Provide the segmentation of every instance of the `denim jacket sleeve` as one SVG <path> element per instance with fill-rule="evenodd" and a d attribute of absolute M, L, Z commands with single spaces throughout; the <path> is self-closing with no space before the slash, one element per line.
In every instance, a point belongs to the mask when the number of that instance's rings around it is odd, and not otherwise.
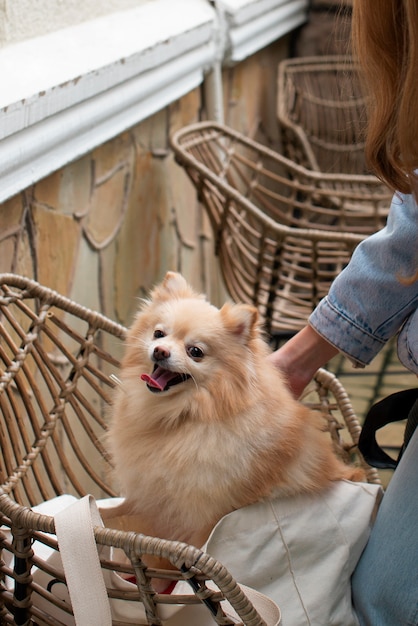
<path fill-rule="evenodd" d="M 418 280 L 406 284 L 402 279 L 414 276 L 418 270 L 418 204 L 412 195 L 395 194 L 391 204 L 387 224 L 383 229 L 364 240 L 355 250 L 349 264 L 334 281 L 327 296 L 322 300 L 309 318 L 310 325 L 321 335 L 341 351 L 358 367 L 362 367 L 370 362 L 388 341 L 400 331 L 398 339 L 398 355 L 405 367 L 418 374 Z"/>

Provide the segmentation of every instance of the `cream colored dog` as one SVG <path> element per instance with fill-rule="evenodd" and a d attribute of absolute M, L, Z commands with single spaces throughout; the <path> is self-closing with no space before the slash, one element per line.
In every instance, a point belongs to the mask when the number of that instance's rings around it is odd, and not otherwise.
<path fill-rule="evenodd" d="M 294 399 L 277 371 L 268 361 L 269 348 L 260 336 L 257 309 L 246 305 L 225 304 L 220 310 L 208 303 L 203 296 L 195 293 L 180 274 L 169 272 L 161 284 L 152 291 L 150 299 L 143 304 L 129 333 L 121 371 L 121 384 L 117 391 L 109 434 L 109 444 L 121 490 L 126 499 L 124 511 L 139 515 L 141 530 L 151 535 L 202 545 L 216 522 L 227 513 L 271 495 L 322 491 L 333 481 L 344 478 L 359 478 L 361 471 L 345 465 L 334 455 L 323 417 Z"/>

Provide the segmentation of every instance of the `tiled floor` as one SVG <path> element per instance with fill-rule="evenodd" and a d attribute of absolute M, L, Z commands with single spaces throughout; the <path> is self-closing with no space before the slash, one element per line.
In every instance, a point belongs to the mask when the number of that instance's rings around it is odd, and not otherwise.
<path fill-rule="evenodd" d="M 370 407 L 376 402 L 392 393 L 405 389 L 418 386 L 418 380 L 416 376 L 406 370 L 398 360 L 396 352 L 396 344 L 393 340 L 374 360 L 366 369 L 354 369 L 348 360 L 340 356 L 336 357 L 329 365 L 329 369 L 336 375 L 345 388 L 351 400 L 352 405 L 361 423 Z M 384 447 L 388 454 L 396 458 L 403 439 L 405 422 L 396 422 L 380 430 L 377 436 L 378 443 Z M 390 469 L 380 472 L 384 485 L 388 482 L 392 473 Z"/>
<path fill-rule="evenodd" d="M 338 356 L 330 363 L 329 368 L 340 380 L 349 394 L 354 408 L 361 421 L 372 404 L 393 393 L 405 389 L 418 386 L 418 381 L 416 376 L 405 369 L 397 358 L 395 341 L 391 341 L 386 347 L 373 361 L 369 366 L 363 369 L 353 368 L 350 362 L 342 356 Z"/>

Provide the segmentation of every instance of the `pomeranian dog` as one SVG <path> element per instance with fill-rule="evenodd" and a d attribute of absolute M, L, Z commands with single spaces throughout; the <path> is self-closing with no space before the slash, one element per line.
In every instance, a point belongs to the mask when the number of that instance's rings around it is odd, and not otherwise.
<path fill-rule="evenodd" d="M 140 517 L 142 532 L 163 538 L 182 541 L 201 546 L 218 520 L 229 512 L 269 496 L 322 491 L 333 481 L 345 478 L 358 480 L 362 471 L 346 465 L 335 456 L 323 416 L 294 399 L 279 373 L 267 359 L 269 349 L 260 332 L 257 311 L 254 307 L 240 304 L 226 304 L 219 310 L 191 288 L 180 274 L 168 271 L 163 282 L 152 291 L 150 299 L 144 302 L 129 332 L 109 433 L 109 444 L 122 494 L 125 498 L 124 511 Z"/>

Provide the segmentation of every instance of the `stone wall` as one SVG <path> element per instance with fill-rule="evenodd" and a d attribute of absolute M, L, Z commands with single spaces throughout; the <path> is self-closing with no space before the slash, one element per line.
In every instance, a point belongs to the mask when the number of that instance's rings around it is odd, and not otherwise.
<path fill-rule="evenodd" d="M 95 309 L 124 324 L 130 323 L 138 299 L 170 269 L 181 271 L 196 288 L 206 291 L 214 302 L 220 304 L 225 297 L 216 260 L 212 251 L 212 234 L 205 216 L 197 202 L 195 191 L 182 169 L 176 164 L 169 148 L 168 139 L 172 131 L 206 117 L 204 97 L 201 89 L 196 89 L 167 108 L 0 205 L 0 271 L 18 273 L 31 277 L 86 306 Z M 285 38 L 237 65 L 224 70 L 223 78 L 226 124 L 275 148 L 279 148 L 276 115 L 276 78 L 278 62 L 289 54 L 289 39 Z"/>

